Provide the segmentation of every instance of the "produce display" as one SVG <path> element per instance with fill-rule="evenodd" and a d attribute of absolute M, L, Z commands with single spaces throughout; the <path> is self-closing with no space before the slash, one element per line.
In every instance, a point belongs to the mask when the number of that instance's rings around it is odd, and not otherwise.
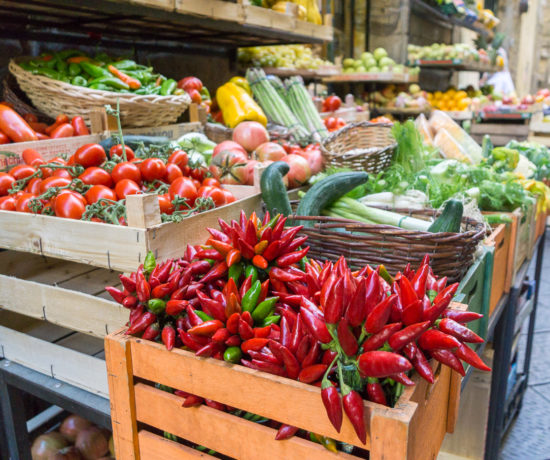
<path fill-rule="evenodd" d="M 470 107 L 472 100 L 464 90 L 457 90 L 453 88 L 449 88 L 445 92 L 437 91 L 433 93 L 426 93 L 426 97 L 431 106 L 435 109 L 446 111 L 467 111 Z"/>
<path fill-rule="evenodd" d="M 67 416 L 56 431 L 50 431 L 40 435 L 34 439 L 31 449 L 31 455 L 33 460 L 95 460 L 102 459 L 107 460 L 114 459 L 115 456 L 113 438 L 111 434 L 108 430 L 102 429 L 94 425 L 89 421 L 75 414 Z"/>
<path fill-rule="evenodd" d="M 401 64 L 397 64 L 393 59 L 389 57 L 387 51 L 383 48 L 378 48 L 371 52 L 366 52 L 362 53 L 360 59 L 347 58 L 343 60 L 343 73 L 369 73 L 392 72 L 395 74 L 402 74 L 407 71 L 410 75 L 414 75 L 418 74 L 419 69 L 414 67 L 408 68 Z"/>
<path fill-rule="evenodd" d="M 415 109 L 419 111 L 429 110 L 430 106 L 428 93 L 422 90 L 418 84 L 404 85 L 398 85 L 390 84 L 385 86 L 382 90 L 365 95 L 365 99 L 370 99 L 375 107 L 402 109 Z"/>
<path fill-rule="evenodd" d="M 0 144 L 8 144 L 12 142 L 24 142 L 86 135 L 91 134 L 82 117 L 76 116 L 71 119 L 65 114 L 58 115 L 54 123 L 47 125 L 46 123 L 38 122 L 38 118 L 33 114 L 27 113 L 22 116 L 17 113 L 8 103 L 5 102 L 0 104 Z"/>
<path fill-rule="evenodd" d="M 467 0 L 463 1 L 447 0 L 431 0 L 443 13 L 457 18 L 463 20 L 468 23 L 478 22 L 484 25 L 487 29 L 492 29 L 498 25 L 500 21 L 495 15 L 492 10 L 483 7 L 484 2 L 477 0 Z"/>
<path fill-rule="evenodd" d="M 331 62 L 315 56 L 313 49 L 309 46 L 303 45 L 277 45 L 275 46 L 264 46 L 244 48 L 239 48 L 237 57 L 240 63 L 246 66 L 257 67 L 273 67 L 291 69 L 304 69 L 315 70 L 325 66 L 335 66 Z"/>
<path fill-rule="evenodd" d="M 494 56 L 496 61 L 492 62 L 488 52 L 484 49 L 478 49 L 472 45 L 464 43 L 456 43 L 451 45 L 435 43 L 429 46 L 421 46 L 410 44 L 408 46 L 408 62 L 412 65 L 419 65 L 423 61 L 452 61 L 457 64 L 480 64 L 488 66 L 495 65 L 499 67 L 503 67 L 504 63 L 502 56 Z"/>
<path fill-rule="evenodd" d="M 291 1 L 269 0 L 252 0 L 251 4 L 268 8 L 281 13 L 287 13 L 293 9 L 291 7 L 295 6 L 297 11 L 297 18 L 300 20 L 307 21 L 318 25 L 322 24 L 322 18 L 316 1 L 308 0 L 295 0 Z"/>
<path fill-rule="evenodd" d="M 464 375 L 463 361 L 482 370 L 490 370 L 466 344 L 484 341 L 463 324 L 482 316 L 476 313 L 455 311 L 448 308 L 459 284 L 447 285 L 447 278 L 437 278 L 431 271 L 428 256 L 415 271 L 409 266 L 392 278 L 383 267 L 364 267 L 352 272 L 342 256 L 335 264 L 308 259 L 307 236 L 298 236 L 302 227 L 285 227 L 286 218 L 279 214 L 271 217 L 268 211 L 261 221 L 254 213 L 249 218 L 242 212 L 238 221 L 228 223 L 219 219 L 220 228 L 207 228 L 210 235 L 204 246 L 187 246 L 184 258 L 157 263 L 151 252 L 135 273 L 119 276 L 125 291 L 110 287 L 106 288 L 115 300 L 130 310 L 128 334 L 163 343 L 168 351 L 183 346 L 200 357 L 210 357 L 322 387 L 321 396 L 329 419 L 336 430 L 340 431 L 344 414 L 349 418 L 360 441 L 366 443 L 363 398 L 392 407 L 405 386 L 414 385 L 408 374 L 413 368 L 431 384 L 435 378 L 426 357 L 431 357 Z M 236 412 L 223 404 L 177 390 L 167 389 L 184 398 L 184 408 L 205 404 L 221 411 Z M 282 424 L 275 439 L 282 440 L 300 434 L 298 428 Z M 343 447 L 332 441 L 329 448 L 334 451 Z M 364 173 L 356 173 L 365 181 Z"/>

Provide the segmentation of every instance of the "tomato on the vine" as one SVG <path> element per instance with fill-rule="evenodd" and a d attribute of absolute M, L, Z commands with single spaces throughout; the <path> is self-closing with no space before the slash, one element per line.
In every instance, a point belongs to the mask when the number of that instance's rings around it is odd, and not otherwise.
<path fill-rule="evenodd" d="M 4 196 L 8 194 L 8 191 L 16 181 L 16 180 L 13 176 L 9 174 L 4 172 L 0 172 L 0 196 Z"/>
<path fill-rule="evenodd" d="M 236 201 L 236 199 L 234 195 L 229 191 L 225 189 L 220 189 L 224 195 L 225 197 L 225 204 L 229 204 L 235 201 Z"/>
<path fill-rule="evenodd" d="M 86 203 L 83 197 L 76 192 L 68 190 L 56 196 L 53 208 L 56 216 L 65 218 L 76 219 L 80 219 L 84 213 L 86 208 Z"/>
<path fill-rule="evenodd" d="M 105 151 L 101 145 L 97 144 L 85 144 L 78 149 L 73 156 L 74 158 L 74 162 L 83 166 L 87 168 L 91 166 L 98 166 L 102 164 L 107 158 Z"/>
<path fill-rule="evenodd" d="M 130 162 L 123 162 L 116 165 L 113 169 L 111 173 L 112 178 L 116 184 L 117 183 L 124 179 L 129 179 L 133 181 L 138 184 L 141 183 L 142 178 L 140 169 L 137 165 Z"/>
<path fill-rule="evenodd" d="M 0 197 L 0 210 L 13 211 L 17 210 L 16 209 L 16 198 L 13 196 L 2 196 L 4 197 Z"/>
<path fill-rule="evenodd" d="M 93 185 L 85 194 L 85 198 L 88 204 L 92 204 L 96 202 L 100 199 L 107 199 L 117 201 L 117 196 L 115 192 L 107 186 L 101 185 Z"/>
<path fill-rule="evenodd" d="M 92 166 L 94 167 L 88 167 L 78 178 L 82 180 L 85 184 L 90 185 L 103 185 L 108 187 L 112 187 L 113 181 L 111 175 L 105 170 L 99 167 Z"/>
<path fill-rule="evenodd" d="M 138 184 L 134 181 L 130 179 L 123 179 L 116 183 L 115 190 L 118 200 L 124 199 L 127 195 L 138 194 L 142 192 Z"/>
<path fill-rule="evenodd" d="M 72 180 L 72 177 L 70 173 L 65 169 L 55 169 L 53 173 L 52 172 L 51 177 L 59 177 L 67 179 Z"/>
<path fill-rule="evenodd" d="M 186 200 L 186 203 L 191 206 L 193 205 L 198 195 L 196 187 L 192 180 L 188 178 L 183 177 L 177 179 L 170 185 L 169 190 L 170 197 L 173 201 L 176 196 L 178 196 Z"/>
<path fill-rule="evenodd" d="M 177 179 L 184 176 L 181 170 L 176 164 L 172 163 L 168 163 L 167 165 L 166 163 L 166 181 L 171 184 L 173 182 Z"/>
<path fill-rule="evenodd" d="M 122 158 L 123 151 L 122 146 L 122 144 L 116 144 L 110 148 L 109 155 L 111 159 L 115 156 Z M 128 146 L 126 144 L 124 149 L 126 153 L 126 161 L 130 161 L 135 158 L 135 154 L 134 151 Z"/>
<path fill-rule="evenodd" d="M 183 168 L 188 165 L 188 156 L 186 152 L 180 149 L 176 149 L 170 156 L 168 160 L 168 163 L 172 163 L 177 165 L 182 171 L 183 173 Z"/>
<path fill-rule="evenodd" d="M 159 158 L 146 158 L 140 165 L 140 171 L 143 179 L 147 181 L 162 180 L 166 177 L 166 166 L 163 161 Z"/>
<path fill-rule="evenodd" d="M 35 195 L 39 195 L 40 193 L 40 186 L 42 182 L 41 178 L 36 177 L 32 179 L 31 179 L 27 185 L 25 189 L 28 193 L 31 193 Z"/>
<path fill-rule="evenodd" d="M 49 188 L 56 187 L 64 187 L 70 184 L 72 180 L 62 177 L 53 176 L 43 180 L 40 184 L 40 194 L 45 193 Z"/>
<path fill-rule="evenodd" d="M 15 205 L 15 210 L 19 212 L 23 212 L 32 213 L 32 211 L 29 207 L 29 203 L 32 199 L 36 198 L 36 195 L 29 193 L 23 193 L 17 199 Z"/>
<path fill-rule="evenodd" d="M 167 192 L 167 194 L 164 194 L 158 195 L 158 197 L 160 212 L 163 213 L 171 215 L 174 211 L 175 210 L 173 204 L 170 202 L 172 201 L 170 196 Z"/>
<path fill-rule="evenodd" d="M 35 168 L 29 165 L 21 164 L 23 165 L 20 165 L 16 166 L 9 171 L 9 173 L 15 180 L 19 180 L 24 179 L 30 176 L 36 172 Z"/>
<path fill-rule="evenodd" d="M 208 178 L 206 178 L 202 181 L 202 185 L 205 186 L 221 187 L 221 186 L 220 182 L 216 179 L 212 177 Z"/>
<path fill-rule="evenodd" d="M 195 168 L 190 171 L 190 176 L 194 179 L 199 180 L 197 181 L 201 182 L 205 179 L 207 172 L 207 170 L 203 168 Z"/>

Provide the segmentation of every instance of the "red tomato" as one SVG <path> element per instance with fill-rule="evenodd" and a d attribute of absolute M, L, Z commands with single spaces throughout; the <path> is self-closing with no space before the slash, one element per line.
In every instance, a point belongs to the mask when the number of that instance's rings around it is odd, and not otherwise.
<path fill-rule="evenodd" d="M 189 76 L 191 77 L 186 77 L 178 81 L 177 86 L 179 88 L 183 89 L 187 92 L 188 92 L 193 89 L 197 91 L 200 91 L 203 87 L 203 85 L 200 79 L 196 78 L 197 77 Z"/>
<path fill-rule="evenodd" d="M 107 199 L 117 201 L 117 196 L 115 192 L 107 186 L 103 185 L 94 185 L 86 192 L 85 197 L 88 204 L 92 204 L 96 202 L 100 199 Z"/>
<path fill-rule="evenodd" d="M 26 191 L 35 195 L 39 195 L 40 193 L 40 186 L 42 182 L 41 178 L 36 177 L 30 180 L 26 187 Z"/>
<path fill-rule="evenodd" d="M 221 185 L 219 181 L 216 179 L 211 177 L 209 178 L 205 178 L 202 183 L 203 186 L 206 186 L 221 187 Z"/>
<path fill-rule="evenodd" d="M 211 186 L 202 186 L 198 191 L 198 195 L 202 197 L 209 198 L 213 200 L 216 207 L 222 206 L 227 203 L 225 203 L 225 195 L 223 191 L 219 188 Z"/>
<path fill-rule="evenodd" d="M 115 190 L 118 200 L 124 199 L 127 195 L 138 194 L 142 192 L 138 184 L 134 181 L 130 179 L 123 179 L 116 183 Z"/>
<path fill-rule="evenodd" d="M 233 202 L 237 200 L 236 199 L 234 195 L 229 191 L 224 189 L 220 189 L 223 193 L 225 197 L 225 204 L 228 204 Z"/>
<path fill-rule="evenodd" d="M 66 165 L 67 164 L 66 160 L 61 157 L 57 156 L 59 157 L 54 157 L 53 159 L 49 160 L 49 163 L 57 163 L 62 165 Z"/>
<path fill-rule="evenodd" d="M 170 156 L 168 160 L 168 163 L 173 163 L 180 167 L 181 168 L 183 173 L 183 168 L 188 165 L 188 156 L 186 152 L 182 150 L 178 149 L 173 152 Z"/>
<path fill-rule="evenodd" d="M 203 168 L 195 168 L 190 171 L 190 176 L 200 182 L 202 182 L 206 176 L 206 174 L 207 170 Z"/>
<path fill-rule="evenodd" d="M 55 200 L 54 209 L 55 215 L 59 217 L 74 219 L 80 219 L 85 211 L 86 207 L 84 198 L 79 193 L 67 191 L 67 193 L 62 193 L 57 196 Z"/>
<path fill-rule="evenodd" d="M 187 92 L 190 97 L 192 102 L 198 104 L 200 104 L 202 100 L 202 98 L 200 92 L 195 89 L 191 89 L 188 91 Z"/>
<path fill-rule="evenodd" d="M 334 130 L 337 126 L 337 122 L 335 117 L 329 117 L 323 121 L 326 127 L 329 131 L 332 130 Z"/>
<path fill-rule="evenodd" d="M 89 167 L 77 178 L 81 179 L 85 184 L 92 185 L 104 185 L 108 187 L 113 187 L 113 181 L 110 174 L 105 170 L 99 167 Z"/>
<path fill-rule="evenodd" d="M 73 126 L 69 123 L 64 123 L 60 124 L 52 131 L 49 134 L 52 139 L 72 137 L 74 134 L 74 130 Z"/>
<path fill-rule="evenodd" d="M 71 180 L 63 177 L 59 177 L 53 176 L 43 180 L 40 184 L 40 194 L 42 194 L 52 187 L 62 187 L 66 186 L 71 183 Z"/>
<path fill-rule="evenodd" d="M 4 172 L 0 172 L 0 196 L 4 196 L 8 194 L 8 191 L 16 181 L 16 180 L 13 176 L 9 174 Z"/>
<path fill-rule="evenodd" d="M 29 205 L 30 200 L 34 199 L 36 196 L 30 193 L 24 193 L 20 195 L 20 196 L 17 200 L 15 205 L 16 211 L 21 212 L 23 212 L 32 213 L 32 212 L 28 205 Z"/>
<path fill-rule="evenodd" d="M 183 177 L 183 174 L 181 170 L 176 164 L 172 163 L 168 163 L 167 165 L 166 163 L 166 180 L 169 184 L 170 183 L 174 182 L 177 178 Z"/>
<path fill-rule="evenodd" d="M 98 144 L 85 144 L 76 151 L 74 155 L 74 159 L 75 163 L 79 164 L 87 168 L 91 166 L 98 166 L 102 164 L 107 158 L 106 154 L 102 146 Z"/>
<path fill-rule="evenodd" d="M 202 186 L 202 184 L 199 180 L 193 179 L 191 179 L 197 190 Z"/>
<path fill-rule="evenodd" d="M 335 111 L 339 109 L 342 103 L 342 101 L 338 96 L 332 95 L 327 97 L 323 103 L 324 111 L 328 111 L 331 112 Z"/>
<path fill-rule="evenodd" d="M 60 177 L 72 180 L 72 177 L 68 171 L 69 170 L 63 169 L 55 169 L 53 173 L 50 175 L 53 177 Z"/>
<path fill-rule="evenodd" d="M 158 196 L 160 211 L 162 213 L 168 214 L 171 215 L 174 211 L 174 207 L 171 202 L 171 198 L 169 194 L 167 193 L 168 194 L 164 194 L 158 195 Z"/>
<path fill-rule="evenodd" d="M 109 157 L 112 158 L 115 156 L 122 157 L 122 147 L 121 143 L 116 145 L 112 146 L 109 152 Z M 129 146 L 125 145 L 125 149 L 126 153 L 127 161 L 130 161 L 135 158 L 135 155 L 133 151 Z"/>
<path fill-rule="evenodd" d="M 166 166 L 163 161 L 159 158 L 147 158 L 141 163 L 140 167 L 140 171 L 143 179 L 147 181 L 162 180 L 166 177 Z"/>
<path fill-rule="evenodd" d="M 4 197 L 0 197 L 0 210 L 13 211 L 17 210 L 16 209 L 16 200 L 14 196 L 2 196 Z"/>
<path fill-rule="evenodd" d="M 195 200 L 198 196 L 196 187 L 192 180 L 188 178 L 183 177 L 177 179 L 170 185 L 169 189 L 169 193 L 172 200 L 177 196 L 185 199 L 187 204 L 191 206 L 193 205 Z"/>
<path fill-rule="evenodd" d="M 40 153 L 33 149 L 28 148 L 30 149 L 25 149 L 22 153 L 22 157 L 25 164 L 33 166 L 35 166 L 39 164 L 44 164 L 45 162 Z"/>
<path fill-rule="evenodd" d="M 25 164 L 16 166 L 9 171 L 9 174 L 17 180 L 20 180 L 30 176 L 36 172 L 35 168 L 29 165 L 23 165 Z"/>
<path fill-rule="evenodd" d="M 137 183 L 141 183 L 141 175 L 140 168 L 135 164 L 128 162 L 124 162 L 116 165 L 113 169 L 111 173 L 112 178 L 116 184 L 123 179 L 129 179 Z"/>

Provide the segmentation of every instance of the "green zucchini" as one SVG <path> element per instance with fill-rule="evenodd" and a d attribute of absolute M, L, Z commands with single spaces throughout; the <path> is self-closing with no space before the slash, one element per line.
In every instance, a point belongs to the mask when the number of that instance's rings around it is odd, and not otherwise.
<path fill-rule="evenodd" d="M 320 216 L 323 209 L 329 206 L 335 201 L 343 196 L 358 186 L 364 183 L 368 180 L 368 174 L 365 172 L 341 172 L 326 177 L 313 185 L 301 200 L 298 207 L 296 214 L 302 216 Z M 305 226 L 313 226 L 315 222 L 309 221 L 300 222 Z"/>
<path fill-rule="evenodd" d="M 436 233 L 441 232 L 446 232 L 459 233 L 463 214 L 463 203 L 458 200 L 451 199 L 446 203 L 443 211 L 437 219 L 432 224 L 428 229 L 428 232 Z"/>
<path fill-rule="evenodd" d="M 269 165 L 261 175 L 260 183 L 262 198 L 266 205 L 267 209 L 272 216 L 280 213 L 286 216 L 290 215 L 292 212 L 286 188 L 283 182 L 283 177 L 289 172 L 290 168 L 287 162 L 278 161 Z"/>
<path fill-rule="evenodd" d="M 170 142 L 169 138 L 165 136 L 155 136 L 133 135 L 124 135 L 124 143 L 133 149 L 138 148 L 142 142 L 145 146 L 153 144 L 156 145 L 162 145 L 166 144 Z M 118 136 L 114 136 L 105 139 L 100 142 L 100 144 L 105 150 L 107 153 L 111 147 L 120 143 Z"/>

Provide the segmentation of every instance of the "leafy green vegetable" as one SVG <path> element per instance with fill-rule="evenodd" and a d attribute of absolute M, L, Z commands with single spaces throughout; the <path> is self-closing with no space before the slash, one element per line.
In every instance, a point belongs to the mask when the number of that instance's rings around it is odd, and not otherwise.
<path fill-rule="evenodd" d="M 550 177 L 550 153 L 547 147 L 536 143 L 520 142 L 513 140 L 508 143 L 506 147 L 516 150 L 521 154 L 527 157 L 530 161 L 536 165 L 537 169 L 534 179 L 539 180 Z"/>

